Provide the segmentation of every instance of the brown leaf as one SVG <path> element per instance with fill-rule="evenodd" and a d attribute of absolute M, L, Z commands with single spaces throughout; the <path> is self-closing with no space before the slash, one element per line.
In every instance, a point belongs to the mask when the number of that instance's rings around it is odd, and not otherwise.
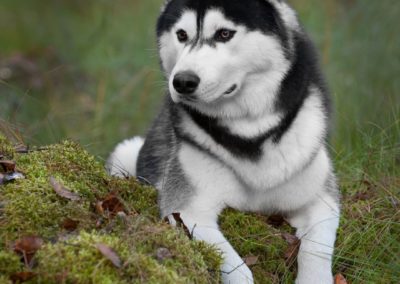
<path fill-rule="evenodd" d="M 193 237 L 186 225 L 184 223 L 180 215 L 180 213 L 173 213 L 172 215 L 175 221 L 176 221 L 176 225 L 177 227 L 181 227 L 184 231 L 187 236 L 191 239 L 193 239 Z"/>
<path fill-rule="evenodd" d="M 285 218 L 284 220 L 283 216 L 279 215 L 273 215 L 268 217 L 267 222 L 268 224 L 273 226 L 274 227 L 278 227 L 282 226 L 285 222 Z"/>
<path fill-rule="evenodd" d="M 25 271 L 24 272 L 20 272 L 12 274 L 10 277 L 11 281 L 14 283 L 20 283 L 28 281 L 35 277 L 37 274 L 33 272 Z"/>
<path fill-rule="evenodd" d="M 374 193 L 372 191 L 369 191 L 365 192 L 359 192 L 354 195 L 352 199 L 355 201 L 364 201 L 372 199 L 374 197 Z"/>
<path fill-rule="evenodd" d="M 38 250 L 40 249 L 43 244 L 43 239 L 39 238 L 41 237 L 33 236 L 28 236 L 16 241 L 14 246 L 14 250 L 18 252 L 22 252 L 29 253 L 29 254 L 34 253 Z"/>
<path fill-rule="evenodd" d="M 67 218 L 62 222 L 61 227 L 67 230 L 68 231 L 72 231 L 76 230 L 77 226 L 78 228 L 79 223 L 80 222 L 69 218 Z"/>
<path fill-rule="evenodd" d="M 96 202 L 95 207 L 96 212 L 99 214 L 103 215 L 106 213 L 107 218 L 111 217 L 115 217 L 118 213 L 123 212 L 125 213 L 125 207 L 117 195 L 116 192 L 110 192 L 104 199 L 100 201 Z"/>
<path fill-rule="evenodd" d="M 299 239 L 295 236 L 291 234 L 287 233 L 282 233 L 282 237 L 287 243 L 291 245 L 291 244 L 295 244 L 299 242 Z"/>
<path fill-rule="evenodd" d="M 31 266 L 31 261 L 35 253 L 42 247 L 43 243 L 43 239 L 40 238 L 36 236 L 28 236 L 16 241 L 14 245 L 14 251 L 22 255 L 26 266 L 29 267 Z"/>
<path fill-rule="evenodd" d="M 260 256 L 248 256 L 243 258 L 244 263 L 248 266 L 253 266 L 257 264 L 259 257 Z"/>
<path fill-rule="evenodd" d="M 158 248 L 156 252 L 156 254 L 157 260 L 161 262 L 165 260 L 165 259 L 169 259 L 173 257 L 172 253 L 166 248 Z"/>
<path fill-rule="evenodd" d="M 14 148 L 16 153 L 24 154 L 29 153 L 29 149 L 26 145 L 22 144 L 17 144 L 19 145 L 15 145 Z"/>
<path fill-rule="evenodd" d="M 288 266 L 291 266 L 295 261 L 297 257 L 299 250 L 301 242 L 297 237 L 288 233 L 283 233 L 282 236 L 286 241 L 289 245 L 286 250 L 284 254 L 285 261 Z"/>
<path fill-rule="evenodd" d="M 343 275 L 339 273 L 339 274 L 336 275 L 335 278 L 334 284 L 347 284 L 347 281 Z"/>
<path fill-rule="evenodd" d="M 105 257 L 112 262 L 115 267 L 120 268 L 121 268 L 122 264 L 120 257 L 117 254 L 113 249 L 106 245 L 104 244 L 100 243 L 96 245 L 96 247 L 102 254 Z"/>
<path fill-rule="evenodd" d="M 57 194 L 62 197 L 68 199 L 72 201 L 78 201 L 81 199 L 79 195 L 75 193 L 72 192 L 66 188 L 53 177 L 50 177 L 50 183 Z"/>
<path fill-rule="evenodd" d="M 4 171 L 4 172 L 8 173 L 10 172 L 14 172 L 15 170 L 16 165 L 15 161 L 7 160 L 0 160 L 0 164 L 2 167 Z"/>

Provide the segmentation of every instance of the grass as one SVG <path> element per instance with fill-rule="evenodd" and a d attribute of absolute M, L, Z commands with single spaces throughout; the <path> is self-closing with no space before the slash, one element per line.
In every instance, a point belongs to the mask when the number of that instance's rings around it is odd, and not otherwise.
<path fill-rule="evenodd" d="M 134 0 L 68 1 L 35 0 L 26 2 L 2 0 L 0 11 L 0 128 L 9 135 L 21 131 L 17 138 L 34 145 L 44 145 L 58 142 L 65 138 L 70 138 L 79 142 L 101 161 L 117 141 L 135 134 L 143 134 L 155 114 L 164 91 L 165 83 L 159 71 L 154 32 L 154 26 L 161 0 L 145 1 Z M 400 104 L 398 72 L 400 68 L 400 40 L 397 29 L 400 7 L 396 0 L 359 0 L 345 1 L 291 0 L 305 26 L 317 44 L 336 105 L 336 116 L 331 147 L 343 194 L 343 212 L 336 250 L 334 271 L 343 273 L 351 283 L 400 283 Z M 228 237 L 242 255 L 260 255 L 260 261 L 252 268 L 258 283 L 291 283 L 293 268 L 285 265 L 283 255 L 287 246 L 280 236 L 281 231 L 291 232 L 289 228 L 275 228 L 265 225 L 265 217 L 227 211 L 222 219 L 222 225 Z"/>

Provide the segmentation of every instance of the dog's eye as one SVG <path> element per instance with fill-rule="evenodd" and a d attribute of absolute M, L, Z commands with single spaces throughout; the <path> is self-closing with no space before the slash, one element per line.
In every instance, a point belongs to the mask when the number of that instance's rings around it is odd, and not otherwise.
<path fill-rule="evenodd" d="M 217 31 L 214 37 L 215 40 L 221 42 L 227 42 L 233 38 L 236 32 L 236 31 L 225 29 L 221 29 Z"/>
<path fill-rule="evenodd" d="M 181 29 L 179 30 L 178 30 L 176 34 L 177 34 L 177 37 L 179 41 L 180 42 L 184 43 L 185 42 L 188 40 L 188 36 L 186 32 L 187 31 L 185 31 Z"/>

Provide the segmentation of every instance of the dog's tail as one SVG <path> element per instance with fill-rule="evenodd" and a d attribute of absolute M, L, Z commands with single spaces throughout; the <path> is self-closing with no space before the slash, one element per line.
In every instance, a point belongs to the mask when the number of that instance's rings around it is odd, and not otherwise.
<path fill-rule="evenodd" d="M 106 168 L 109 174 L 113 176 L 121 177 L 136 176 L 136 166 L 139 152 L 142 147 L 144 143 L 144 139 L 141 137 L 133 137 L 122 142 L 118 144 L 114 150 L 110 155 L 108 159 L 106 164 Z"/>

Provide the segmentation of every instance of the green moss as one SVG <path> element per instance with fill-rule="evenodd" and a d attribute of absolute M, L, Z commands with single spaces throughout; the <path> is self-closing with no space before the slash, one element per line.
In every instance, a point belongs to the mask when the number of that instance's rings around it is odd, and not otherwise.
<path fill-rule="evenodd" d="M 17 272 L 22 268 L 22 264 L 20 259 L 15 253 L 6 251 L 0 251 L 0 275 L 10 275 Z"/>
<path fill-rule="evenodd" d="M 212 279 L 206 269 L 207 267 L 202 260 L 200 251 L 195 251 L 186 239 L 175 231 L 169 228 L 161 232 L 170 237 L 159 239 L 159 234 L 148 239 L 154 239 L 160 245 L 168 247 L 174 246 L 173 242 L 184 245 L 179 251 L 171 250 L 173 257 L 170 261 L 160 262 L 156 259 L 153 246 L 150 254 L 142 245 L 145 239 L 141 240 L 136 237 L 130 238 L 126 235 L 101 235 L 95 232 L 89 233 L 83 233 L 64 242 L 59 242 L 53 245 L 46 245 L 37 255 L 39 266 L 36 270 L 38 274 L 36 281 L 46 283 L 53 283 L 63 275 L 66 283 L 190 283 L 194 281 L 205 283 L 217 282 Z M 97 243 L 103 243 L 113 248 L 121 258 L 124 266 L 120 269 L 115 268 L 110 261 L 99 252 L 96 247 Z M 183 252 L 195 256 L 188 260 L 189 256 L 181 257 Z"/>
<path fill-rule="evenodd" d="M 284 231 L 292 233 L 292 229 L 288 226 L 284 226 L 277 229 L 269 225 L 265 216 L 254 214 L 249 214 L 232 210 L 225 210 L 221 218 L 221 227 L 225 235 L 238 252 L 242 257 L 253 256 L 258 256 L 258 262 L 251 268 L 253 272 L 255 280 L 259 283 L 292 283 L 293 279 L 292 266 L 288 267 L 285 263 L 284 254 L 288 246 L 281 236 Z"/>
<path fill-rule="evenodd" d="M 12 158 L 14 154 L 14 149 L 11 143 L 6 139 L 4 135 L 0 132 L 0 155 L 2 155 L 6 157 L 7 158 Z"/>
<path fill-rule="evenodd" d="M 190 241 L 183 231 L 175 229 L 159 221 L 155 190 L 147 186 L 140 185 L 135 179 L 117 179 L 108 176 L 104 170 L 103 165 L 74 142 L 67 141 L 25 154 L 14 153 L 12 146 L 1 136 L 1 148 L 8 157 L 13 157 L 17 164 L 17 170 L 25 174 L 25 179 L 20 180 L 0 186 L 0 203 L 2 207 L 0 213 L 0 281 L 8 281 L 11 274 L 25 270 L 18 256 L 9 249 L 16 240 L 27 235 L 37 235 L 44 239 L 45 244 L 35 255 L 36 265 L 32 271 L 38 274 L 30 283 L 52 283 L 56 282 L 75 283 L 218 283 L 221 258 L 214 248 L 200 242 Z M 126 214 L 112 219 L 95 211 L 96 203 L 112 192 L 117 195 L 123 204 Z M 105 243 L 114 249 L 120 256 L 123 262 L 123 268 L 117 269 L 96 248 L 96 243 Z M 82 196 L 80 201 L 71 201 L 57 195 L 49 182 L 51 175 L 69 190 Z M 73 232 L 67 232 L 61 225 L 67 218 L 78 221 L 78 228 Z M 171 257 L 163 260 L 157 259 L 157 251 L 161 248 L 165 248 L 171 253 Z"/>

